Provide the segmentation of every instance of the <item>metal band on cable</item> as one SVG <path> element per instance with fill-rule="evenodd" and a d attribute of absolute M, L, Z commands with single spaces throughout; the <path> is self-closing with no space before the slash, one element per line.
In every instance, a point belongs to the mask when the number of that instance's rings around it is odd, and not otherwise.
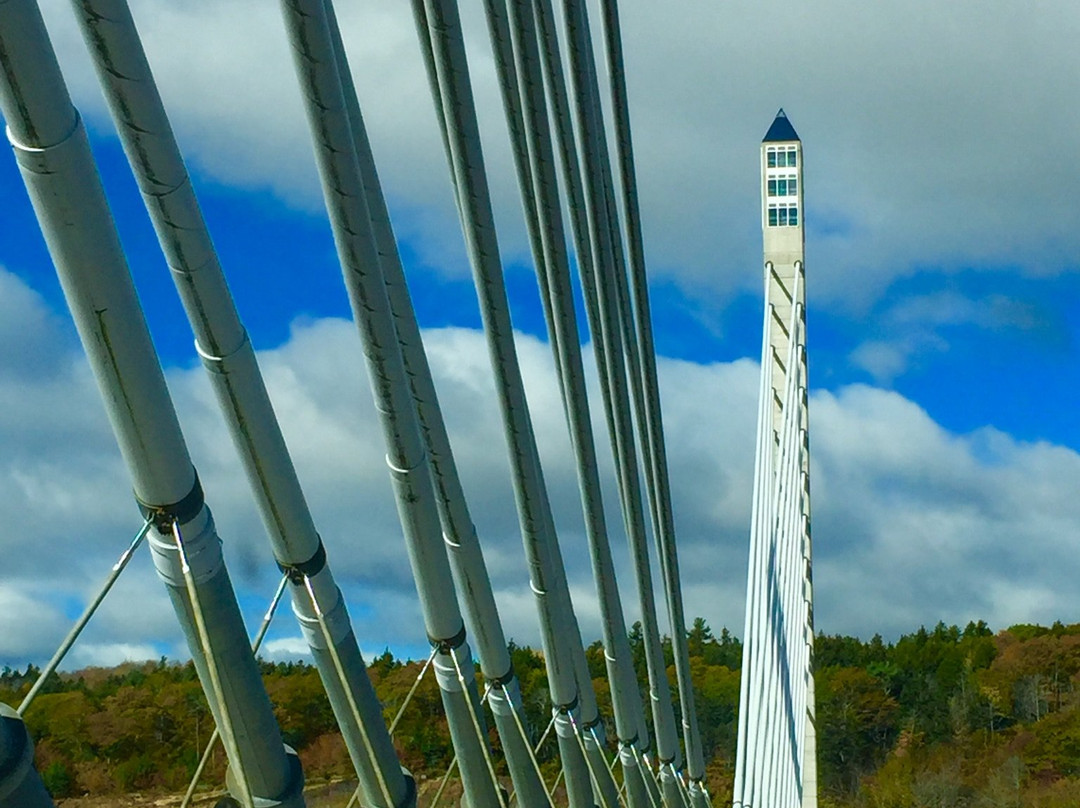
<path fill-rule="evenodd" d="M 579 697 L 576 693 L 572 701 L 564 705 L 556 705 L 556 710 L 561 713 L 569 715 L 579 707 Z"/>
<path fill-rule="evenodd" d="M 465 643 L 467 636 L 467 631 L 463 622 L 460 630 L 454 635 L 448 638 L 435 638 L 428 634 L 428 639 L 432 646 L 440 652 L 449 654 L 456 649 Z"/>
<path fill-rule="evenodd" d="M 318 541 L 318 546 L 315 552 L 308 560 L 296 563 L 286 563 L 280 560 L 276 562 L 280 571 L 289 578 L 290 583 L 298 586 L 304 583 L 305 578 L 310 578 L 321 572 L 326 565 L 327 559 L 325 548 L 320 535 Z"/>
<path fill-rule="evenodd" d="M 489 686 L 493 687 L 497 686 L 503 688 L 516 678 L 515 670 L 512 663 L 503 675 L 488 680 Z"/>
<path fill-rule="evenodd" d="M 148 503 L 139 498 L 137 492 L 134 497 L 145 520 L 152 523 L 160 533 L 167 535 L 172 532 L 173 523 L 183 525 L 194 519 L 201 511 L 205 503 L 203 490 L 197 473 L 193 467 L 194 482 L 191 491 L 180 500 L 174 503 L 161 505 Z"/>

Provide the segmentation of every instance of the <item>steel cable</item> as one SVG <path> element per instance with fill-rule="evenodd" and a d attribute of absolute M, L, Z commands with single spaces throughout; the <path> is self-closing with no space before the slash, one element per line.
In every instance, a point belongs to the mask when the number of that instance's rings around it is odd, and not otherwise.
<path fill-rule="evenodd" d="M 214 748 L 220 737 L 219 729 L 216 726 L 207 743 L 193 774 L 179 808 L 185 808 L 189 805 Z M 259 650 L 282 597 L 288 582 L 288 575 L 283 575 L 261 623 L 260 628 L 252 643 L 253 654 Z"/>
<path fill-rule="evenodd" d="M 103 585 L 69 632 L 17 708 L 17 712 L 21 717 L 32 703 L 50 675 L 55 671 L 77 639 L 132 558 L 135 551 L 149 531 L 152 522 L 146 521 L 112 568 Z"/>
<path fill-rule="evenodd" d="M 183 575 L 202 651 L 205 658 L 214 697 L 218 707 L 216 715 L 221 736 L 235 769 L 237 785 L 241 793 L 242 801 L 246 808 L 256 808 L 243 766 L 237 744 L 231 717 L 228 710 L 218 667 L 203 613 L 196 582 L 187 557 L 178 521 L 174 520 L 171 525 L 181 563 L 181 571 Z"/>
<path fill-rule="evenodd" d="M 388 808 L 394 808 L 395 804 L 388 784 L 378 763 L 374 749 L 345 672 L 322 608 L 316 595 L 309 576 L 305 575 L 303 581 L 336 672 L 357 726 L 369 758 L 369 763 L 377 775 L 377 781 Z"/>

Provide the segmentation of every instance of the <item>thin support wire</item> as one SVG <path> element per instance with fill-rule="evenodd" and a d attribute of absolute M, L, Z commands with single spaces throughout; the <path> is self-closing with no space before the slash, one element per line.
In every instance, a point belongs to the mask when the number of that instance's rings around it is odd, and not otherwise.
<path fill-rule="evenodd" d="M 618 759 L 618 752 L 616 751 L 615 755 L 609 764 L 606 765 L 606 774 L 614 786 L 620 805 L 626 806 L 621 796 L 623 790 L 616 781 L 613 772 L 615 764 Z M 599 740 L 593 727 L 590 727 L 587 731 L 603 757 L 602 751 L 603 747 Z M 625 786 L 625 777 L 623 786 Z"/>
<path fill-rule="evenodd" d="M 704 795 L 708 804 L 712 805 L 712 800 L 705 783 L 704 779 L 695 781 Z"/>
<path fill-rule="evenodd" d="M 429 807 L 430 808 L 436 808 L 448 784 L 450 778 L 453 772 L 457 767 L 458 763 L 458 759 L 455 753 L 447 770 L 442 779 Z"/>
<path fill-rule="evenodd" d="M 207 743 L 194 773 L 179 808 L 188 808 L 192 798 L 215 746 L 220 737 L 219 731 L 216 726 Z M 283 575 L 261 623 L 260 627 L 252 643 L 252 652 L 256 653 L 260 647 L 284 593 L 288 580 L 288 575 Z"/>
<path fill-rule="evenodd" d="M 621 804 L 625 804 L 629 797 L 629 788 L 627 780 L 624 775 L 623 782 L 617 786 L 617 794 Z M 614 777 L 612 767 L 612 776 Z"/>
<path fill-rule="evenodd" d="M 549 731 L 554 724 L 554 717 L 545 732 L 535 750 L 534 749 L 528 737 L 522 718 L 519 714 L 516 706 L 513 701 L 507 696 L 506 700 L 509 705 L 515 724 L 529 754 L 530 760 L 542 786 L 544 779 L 536 753 L 546 738 Z M 510 796 L 509 801 L 512 801 L 516 795 L 516 789 Z M 551 802 L 551 794 L 547 793 L 549 800 Z"/>
<path fill-rule="evenodd" d="M 614 778 L 614 770 L 617 763 L 619 762 L 620 758 L 618 750 L 617 749 L 611 760 L 608 764 L 608 770 Z"/>
<path fill-rule="evenodd" d="M 102 587 L 73 626 L 18 707 L 17 712 L 20 716 L 24 714 L 40 691 L 49 676 L 53 674 L 113 586 L 119 576 L 124 570 L 151 527 L 151 523 L 147 520 L 113 566 Z"/>
<path fill-rule="evenodd" d="M 450 776 L 457 764 L 457 758 L 455 754 L 441 784 L 429 808 L 433 808 L 441 795 Z M 345 808 L 352 808 L 360 801 L 360 791 L 359 786 L 351 796 Z M 419 681 L 439 650 L 435 648 L 413 686 L 414 691 Z M 405 706 L 411 697 L 413 691 L 410 691 L 391 728 L 391 735 L 404 711 Z M 491 688 L 488 684 L 481 699 L 481 705 L 486 700 Z"/>
<path fill-rule="evenodd" d="M 554 803 L 554 794 L 562 780 L 565 772 L 565 768 L 560 768 L 556 777 L 552 785 L 549 797 L 553 805 Z"/>
<path fill-rule="evenodd" d="M 185 582 L 201 646 L 212 687 L 214 698 L 218 706 L 217 717 L 221 736 L 231 759 L 236 765 L 236 779 L 242 798 L 242 802 L 249 808 L 255 808 L 254 803 L 237 745 L 231 718 L 225 702 L 223 687 L 221 681 L 199 597 L 196 582 L 188 561 L 178 521 L 173 520 L 172 528 L 181 563 L 181 569 Z"/>
<path fill-rule="evenodd" d="M 689 791 L 680 772 L 674 768 L 674 764 L 669 764 L 673 775 L 674 776 L 679 788 L 679 792 L 682 799 L 683 805 L 689 807 L 691 803 Z"/>
<path fill-rule="evenodd" d="M 339 655 L 312 584 L 310 576 L 305 575 L 303 580 L 332 661 L 340 684 L 347 698 L 350 709 L 361 735 L 371 766 L 375 773 L 387 808 L 393 808 L 395 803 L 377 758 L 344 669 Z"/>
<path fill-rule="evenodd" d="M 360 788 L 359 783 L 356 788 L 351 795 L 349 801 L 346 806 L 346 808 L 353 808 L 358 802 L 360 798 Z"/>
<path fill-rule="evenodd" d="M 583 734 L 572 714 L 567 711 L 567 715 L 572 725 L 574 737 L 585 761 L 596 795 L 600 797 L 602 804 L 601 808 L 617 808 L 607 804 L 607 800 L 604 797 L 604 792 L 600 784 L 600 780 L 585 745 Z"/>
<path fill-rule="evenodd" d="M 394 718 L 389 728 L 389 734 L 392 738 L 394 733 L 408 706 L 416 691 L 438 652 L 438 648 L 434 648 L 416 678 L 411 688 Z"/>
<path fill-rule="evenodd" d="M 427 808 L 437 808 L 438 802 L 442 797 L 447 785 L 450 781 L 450 777 L 458 766 L 458 757 L 456 753 L 450 760 L 450 765 L 446 767 L 446 772 L 442 780 L 438 784 L 438 788 L 431 800 L 431 805 Z M 484 697 L 479 701 L 482 705 L 491 689 L 489 686 L 484 692 Z M 352 799 L 349 804 L 346 808 L 352 808 Z M 498 792 L 499 784 L 497 780 L 495 785 Z M 502 797 L 500 791 L 500 801 Z"/>
<path fill-rule="evenodd" d="M 485 763 L 492 783 L 500 802 L 501 808 L 509 808 L 500 786 L 488 745 L 488 740 L 481 724 L 476 708 L 473 703 L 458 659 L 452 648 L 448 654 L 453 661 L 458 683 L 462 690 L 462 695 L 466 701 L 470 718 L 484 757 Z M 484 696 L 486 697 L 490 690 L 486 688 Z"/>
<path fill-rule="evenodd" d="M 541 748 L 556 723 L 556 717 L 554 713 L 552 718 L 534 749 L 534 755 Z M 554 805 L 554 794 L 563 776 L 564 770 L 560 768 L 557 776 L 548 793 L 549 801 Z M 542 776 L 540 781 L 543 782 Z"/>
<path fill-rule="evenodd" d="M 643 779 L 646 777 L 650 778 L 653 784 L 657 786 L 657 793 L 659 789 L 656 782 L 656 778 L 648 761 L 647 756 L 641 754 L 635 746 L 630 745 L 631 752 L 638 764 L 638 769 L 642 774 Z M 648 783 L 644 786 L 652 808 L 661 808 L 660 802 L 658 803 L 653 789 L 648 787 Z"/>
<path fill-rule="evenodd" d="M 538 752 L 546 740 L 552 729 L 555 725 L 556 719 L 554 715 L 553 715 L 552 719 L 539 740 L 536 745 L 534 751 Z"/>

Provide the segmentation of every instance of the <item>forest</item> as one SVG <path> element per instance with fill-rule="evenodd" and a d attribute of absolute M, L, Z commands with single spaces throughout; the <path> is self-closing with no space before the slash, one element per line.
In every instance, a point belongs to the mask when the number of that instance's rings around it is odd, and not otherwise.
<path fill-rule="evenodd" d="M 1080 805 L 1080 625 L 1017 625 L 995 633 L 982 621 L 962 627 L 941 625 L 901 636 L 896 642 L 820 634 L 815 641 L 815 667 L 820 803 L 823 808 L 916 808 Z M 25 716 L 36 745 L 36 764 L 54 797 L 183 792 L 214 726 L 192 665 L 161 660 L 106 669 L 93 668 L 53 676 Z M 698 714 L 708 766 L 707 781 L 715 806 L 730 804 L 742 644 L 724 628 L 717 636 L 700 617 L 688 633 Z M 350 779 L 351 766 L 315 668 L 303 662 L 262 662 L 262 672 L 287 743 L 299 751 L 309 784 Z M 453 756 L 436 683 L 426 675 L 396 728 L 395 740 L 402 762 L 420 781 L 441 779 Z M 421 670 L 422 662 L 398 660 L 388 651 L 371 662 L 370 673 L 388 722 L 394 718 Z M 513 646 L 513 662 L 521 682 L 528 715 L 537 739 L 548 723 L 546 678 L 542 656 L 530 648 Z M 0 700 L 16 706 L 39 673 L 32 665 L 22 672 L 5 666 L 0 673 Z M 601 645 L 597 642 L 587 649 L 590 668 L 605 716 L 611 713 Z M 225 760 L 218 748 L 203 779 L 211 788 L 222 782 Z M 644 692 L 645 660 L 639 624 L 629 634 Z M 553 781 L 558 765 L 550 740 L 539 752 L 541 763 Z"/>

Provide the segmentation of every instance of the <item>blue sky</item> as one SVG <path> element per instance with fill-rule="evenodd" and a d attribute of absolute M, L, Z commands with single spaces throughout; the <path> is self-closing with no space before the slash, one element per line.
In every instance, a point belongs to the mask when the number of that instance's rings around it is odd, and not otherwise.
<path fill-rule="evenodd" d="M 750 3 L 665 5 L 624 1 L 622 12 L 657 338 L 689 612 L 741 633 L 761 303 L 758 144 L 781 105 L 804 141 L 818 628 L 886 637 L 934 621 L 1080 621 L 1072 547 L 1079 528 L 1080 432 L 1076 423 L 1079 274 L 1072 136 L 1079 121 L 1059 93 L 1080 75 L 1080 60 L 1069 37 L 1080 10 L 1030 11 L 965 2 L 896 8 L 822 1 L 778 14 Z M 403 547 L 381 538 L 399 536 L 356 340 L 319 191 L 303 116 L 276 7 L 248 0 L 178 5 L 142 0 L 131 4 L 242 316 L 251 336 L 365 649 L 422 649 L 423 640 Z M 9 528 L 0 542 L 0 606 L 39 613 L 35 626 L 0 618 L 0 664 L 43 659 L 138 523 L 122 469 L 12 157 L 0 154 L 0 371 L 2 471 L 13 494 L 0 509 Z M 451 430 L 511 637 L 536 642 L 523 565 L 472 286 L 407 4 L 375 0 L 339 10 L 355 77 Z M 76 103 L 83 112 L 131 267 L 249 617 L 256 620 L 275 577 L 261 531 L 192 348 L 192 338 L 65 3 L 41 4 Z M 555 390 L 479 2 L 461 3 L 515 324 L 576 599 L 587 636 L 599 636 L 571 466 Z M 82 664 L 182 650 L 160 586 L 144 562 L 134 567 L 74 662 Z M 279 654 L 296 648 L 297 631 L 284 614 L 272 634 Z M 631 620 L 633 593 L 621 535 L 612 535 Z M 136 619 L 124 605 L 134 599 L 146 605 Z M 358 513 L 371 535 L 355 536 Z"/>

